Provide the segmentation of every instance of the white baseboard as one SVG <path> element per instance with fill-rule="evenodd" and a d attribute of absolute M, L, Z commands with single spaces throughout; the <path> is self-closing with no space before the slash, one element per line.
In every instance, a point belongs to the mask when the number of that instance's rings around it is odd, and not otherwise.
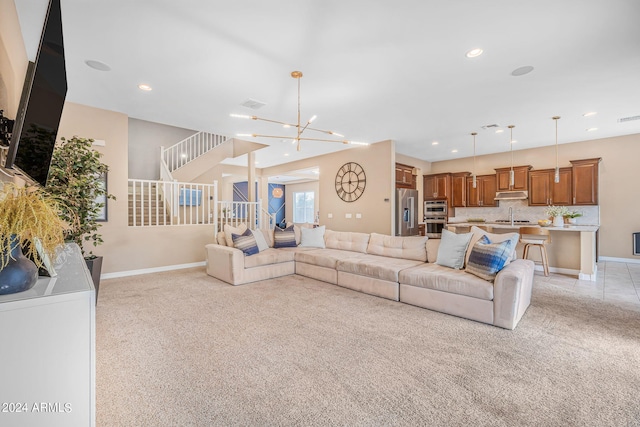
<path fill-rule="evenodd" d="M 629 258 L 625 258 L 609 257 L 600 256 L 598 260 L 599 261 L 609 261 L 614 262 L 629 263 L 640 264 L 640 259 L 636 258 L 636 259 Z"/>
<path fill-rule="evenodd" d="M 575 276 L 580 280 L 591 281 L 597 281 L 597 267 L 595 273 L 591 275 L 582 273 L 576 269 L 572 269 L 553 267 L 549 267 L 549 271 L 552 273 L 556 273 L 568 275 Z M 534 269 L 537 271 L 544 271 L 543 266 L 541 265 L 536 265 Z"/>
<path fill-rule="evenodd" d="M 174 265 L 158 267 L 142 269 L 125 271 L 109 273 L 101 274 L 101 280 L 139 275 L 153 273 L 169 271 L 190 268 L 196 267 L 205 266 L 206 262 L 202 260 L 202 262 Z"/>

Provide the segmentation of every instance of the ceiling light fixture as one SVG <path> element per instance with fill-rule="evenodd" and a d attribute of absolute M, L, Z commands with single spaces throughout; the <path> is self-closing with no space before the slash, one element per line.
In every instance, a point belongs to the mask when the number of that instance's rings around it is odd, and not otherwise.
<path fill-rule="evenodd" d="M 555 122 L 555 146 L 556 160 L 556 164 L 554 176 L 554 180 L 555 184 L 560 182 L 560 178 L 558 162 L 558 120 L 562 117 L 558 116 L 553 116 L 552 118 Z"/>
<path fill-rule="evenodd" d="M 494 132 L 496 133 L 502 133 L 505 131 L 503 129 L 499 129 Z"/>
<path fill-rule="evenodd" d="M 474 58 L 479 56 L 483 53 L 483 49 L 479 48 L 474 48 L 466 53 L 466 57 L 469 58 Z"/>
<path fill-rule="evenodd" d="M 474 132 L 470 134 L 473 136 L 473 168 L 472 183 L 472 187 L 475 188 L 477 187 L 476 174 L 476 136 L 477 134 L 478 133 Z"/>
<path fill-rule="evenodd" d="M 510 143 L 511 163 L 511 167 L 509 173 L 509 183 L 510 189 L 512 189 L 514 185 L 514 179 L 513 158 L 513 145 L 514 139 L 513 141 L 512 131 L 515 126 L 513 125 L 509 125 L 508 127 L 510 130 Z"/>
<path fill-rule="evenodd" d="M 588 112 L 583 114 L 584 117 L 588 117 L 593 116 L 597 114 L 597 112 Z"/>
<path fill-rule="evenodd" d="M 591 128 L 587 128 L 586 131 L 590 132 L 598 130 L 598 128 L 597 127 L 593 127 Z"/>
<path fill-rule="evenodd" d="M 264 121 L 279 124 L 286 128 L 295 127 L 298 132 L 292 143 L 297 144 L 297 152 L 302 148 L 300 142 L 303 140 L 307 141 L 328 142 L 340 142 L 344 144 L 359 145 L 370 145 L 367 143 L 348 140 L 343 140 L 316 138 L 301 137 L 305 130 L 310 130 L 327 134 L 337 137 L 343 137 L 343 135 L 332 131 L 308 127 L 318 117 L 314 115 L 305 123 L 301 125 L 300 116 L 300 80 L 303 76 L 302 71 L 291 71 L 291 77 L 297 80 L 297 120 L 296 124 L 287 123 L 275 120 L 267 119 L 254 116 L 235 114 L 230 114 L 231 117 L 241 118 Z M 289 138 L 291 137 L 282 136 L 259 134 L 244 134 L 243 136 L 270 138 Z"/>
<path fill-rule="evenodd" d="M 146 84 L 139 84 L 138 87 L 140 90 L 147 91 L 151 91 L 152 89 L 152 87 L 150 85 Z"/>
<path fill-rule="evenodd" d="M 434 141 L 433 140 L 432 145 L 434 145 L 434 146 L 439 144 L 439 142 L 438 141 Z"/>
<path fill-rule="evenodd" d="M 459 151 L 456 149 L 452 149 L 451 151 L 452 153 L 456 153 Z"/>
<path fill-rule="evenodd" d="M 109 71 L 112 69 L 108 65 L 102 62 L 94 60 L 87 60 L 86 59 L 85 64 L 91 68 L 101 71 Z"/>

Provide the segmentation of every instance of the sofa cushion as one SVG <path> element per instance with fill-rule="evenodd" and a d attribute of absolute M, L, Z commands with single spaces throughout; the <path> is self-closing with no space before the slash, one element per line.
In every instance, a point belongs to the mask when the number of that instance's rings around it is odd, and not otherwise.
<path fill-rule="evenodd" d="M 233 243 L 235 248 L 240 249 L 245 255 L 249 256 L 257 254 L 259 251 L 255 238 L 251 230 L 247 229 L 244 233 L 240 235 L 232 233 L 232 237 Z"/>
<path fill-rule="evenodd" d="M 431 238 L 429 238 L 426 243 L 427 257 L 427 262 L 431 263 L 435 263 L 437 259 L 437 255 L 441 239 Z"/>
<path fill-rule="evenodd" d="M 318 266 L 323 267 L 336 269 L 338 261 L 352 258 L 365 257 L 366 255 L 360 253 L 336 249 L 317 249 L 313 250 L 296 252 L 295 261 Z"/>
<path fill-rule="evenodd" d="M 242 223 L 235 227 L 228 224 L 224 224 L 225 240 L 228 247 L 234 247 L 232 236 L 232 234 L 242 235 L 247 229 L 246 224 Z"/>
<path fill-rule="evenodd" d="M 512 251 L 511 247 L 512 243 L 509 239 L 502 242 L 495 243 L 491 243 L 487 236 L 483 236 L 473 247 L 465 270 L 468 272 L 488 281 L 493 281 L 497 273 L 502 270 L 511 256 Z"/>
<path fill-rule="evenodd" d="M 365 255 L 360 257 L 338 260 L 336 266 L 337 270 L 388 281 L 398 282 L 398 274 L 401 270 L 409 268 L 423 263 L 423 261 L 372 255 Z"/>
<path fill-rule="evenodd" d="M 363 253 L 366 253 L 370 238 L 369 233 L 349 232 L 340 232 L 329 230 L 325 230 L 325 244 L 326 248 L 337 249 Z"/>
<path fill-rule="evenodd" d="M 464 265 L 466 252 L 473 233 L 456 234 L 443 228 L 442 232 L 442 236 L 437 256 L 436 264 L 455 269 L 461 269 Z"/>
<path fill-rule="evenodd" d="M 300 246 L 305 247 L 325 248 L 324 233 L 325 235 L 325 226 L 320 226 L 315 228 L 301 228 L 301 237 Z"/>
<path fill-rule="evenodd" d="M 293 261 L 294 259 L 295 252 L 290 251 L 278 250 L 270 248 L 253 255 L 254 256 L 245 257 L 244 262 L 244 268 L 250 268 Z"/>
<path fill-rule="evenodd" d="M 499 243 L 508 240 L 512 243 L 511 247 L 512 251 L 504 266 L 509 264 L 513 260 L 517 259 L 516 247 L 520 238 L 520 234 L 515 232 L 511 233 L 490 233 L 476 226 L 472 226 L 470 230 L 473 234 L 466 253 L 465 264 L 468 262 L 472 249 L 476 242 L 480 240 L 482 236 L 487 236 L 491 243 Z"/>
<path fill-rule="evenodd" d="M 493 300 L 493 284 L 474 275 L 468 273 L 463 270 L 457 270 L 435 264 L 427 263 L 415 267 L 403 270 L 399 274 L 399 280 L 400 284 L 414 286 L 487 300 Z"/>
<path fill-rule="evenodd" d="M 427 237 L 421 236 L 410 236 L 406 237 L 382 235 L 383 234 L 371 233 L 369 242 L 366 253 L 388 257 L 409 260 L 413 260 L 425 262 L 427 260 L 426 245 Z"/>
<path fill-rule="evenodd" d="M 223 246 L 227 246 L 226 241 L 225 233 L 223 232 L 218 232 L 216 236 L 216 240 L 217 244 Z"/>
<path fill-rule="evenodd" d="M 274 248 L 293 247 L 297 246 L 294 231 L 294 226 L 290 226 L 283 230 L 279 228 L 274 228 Z"/>

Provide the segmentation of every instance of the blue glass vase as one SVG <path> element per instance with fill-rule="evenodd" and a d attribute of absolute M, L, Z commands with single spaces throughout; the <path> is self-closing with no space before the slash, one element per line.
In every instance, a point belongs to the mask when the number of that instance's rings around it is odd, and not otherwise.
<path fill-rule="evenodd" d="M 0 269 L 0 295 L 11 294 L 28 290 L 34 286 L 38 279 L 38 269 L 32 261 L 23 255 L 19 239 L 15 236 L 12 236 L 10 246 L 10 256 L 8 264 L 4 268 Z"/>

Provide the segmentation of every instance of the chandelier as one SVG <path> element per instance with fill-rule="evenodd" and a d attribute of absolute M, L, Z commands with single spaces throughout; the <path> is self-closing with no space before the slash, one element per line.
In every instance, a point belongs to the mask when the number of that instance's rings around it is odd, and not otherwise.
<path fill-rule="evenodd" d="M 267 119 L 256 116 L 237 114 L 230 114 L 231 117 L 240 118 L 263 121 L 282 125 L 285 128 L 296 128 L 297 133 L 295 137 L 278 135 L 254 134 L 239 134 L 236 136 L 245 137 L 255 137 L 285 139 L 293 139 L 293 143 L 297 143 L 297 151 L 301 150 L 301 141 L 332 142 L 339 142 L 344 144 L 359 145 L 369 145 L 368 143 L 342 139 L 331 139 L 307 137 L 302 136 L 306 130 L 318 132 L 330 135 L 339 138 L 343 138 L 345 136 L 333 131 L 319 129 L 308 126 L 318 117 L 314 115 L 304 124 L 301 123 L 300 103 L 300 80 L 304 74 L 300 71 L 291 71 L 291 77 L 297 80 L 297 120 L 295 124 L 269 119 Z"/>

